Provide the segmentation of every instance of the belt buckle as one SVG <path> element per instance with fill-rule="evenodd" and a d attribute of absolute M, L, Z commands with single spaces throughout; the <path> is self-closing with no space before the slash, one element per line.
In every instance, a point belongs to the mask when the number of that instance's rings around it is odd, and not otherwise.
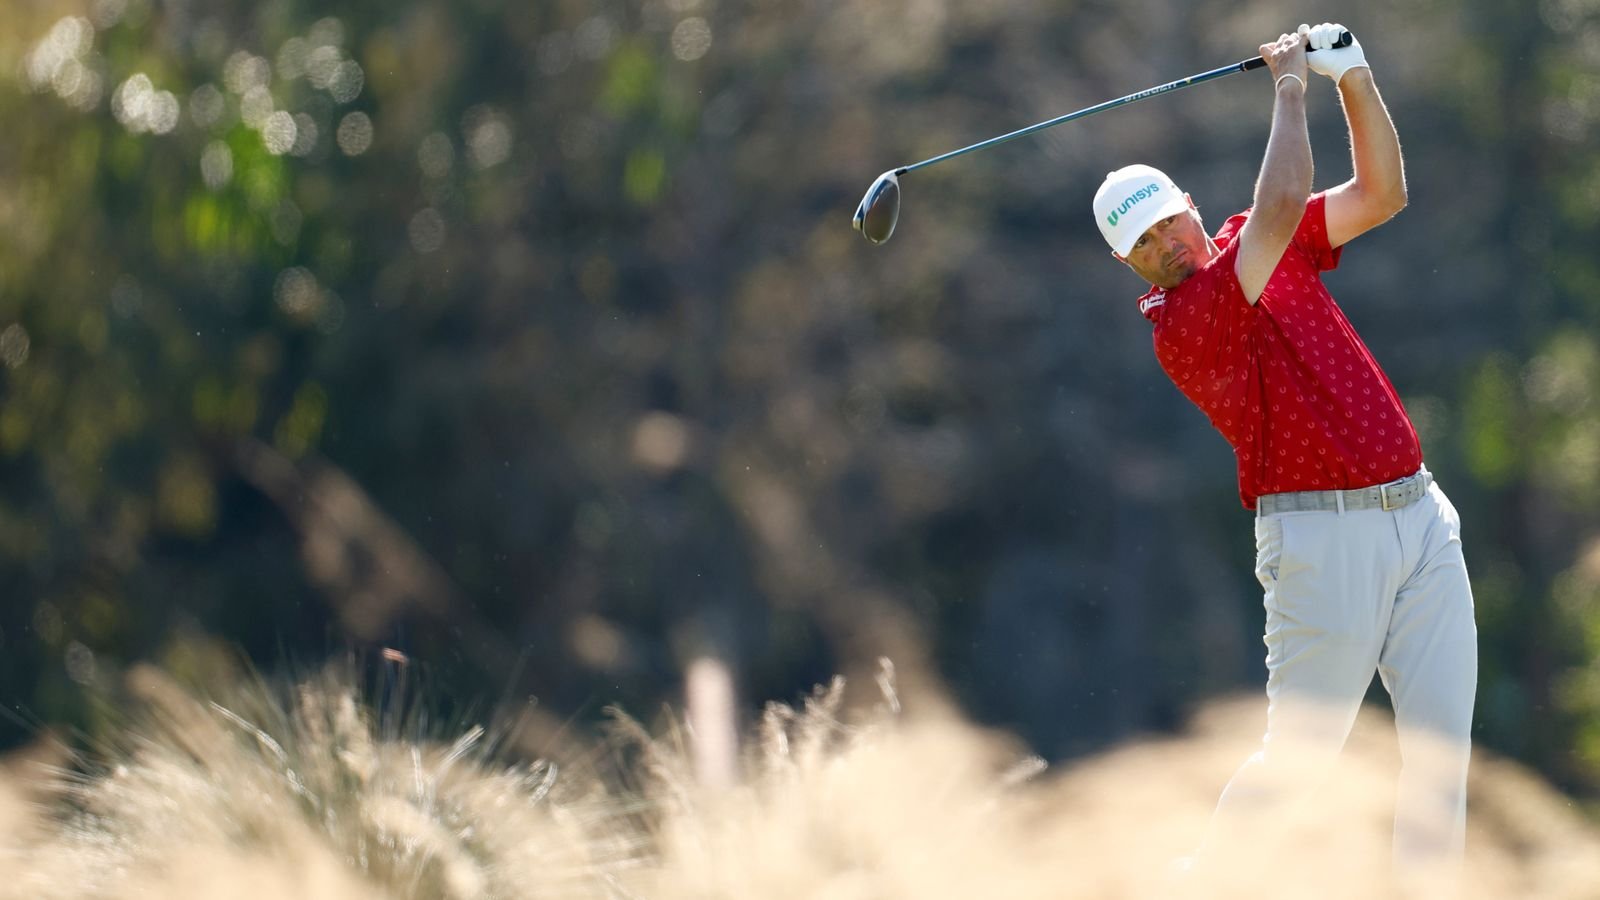
<path fill-rule="evenodd" d="M 1383 511 L 1392 511 L 1401 507 L 1404 504 L 1398 501 L 1392 506 L 1389 497 L 1389 489 L 1392 487 L 1398 490 L 1402 490 L 1409 478 L 1402 478 L 1379 486 L 1381 507 Z"/>

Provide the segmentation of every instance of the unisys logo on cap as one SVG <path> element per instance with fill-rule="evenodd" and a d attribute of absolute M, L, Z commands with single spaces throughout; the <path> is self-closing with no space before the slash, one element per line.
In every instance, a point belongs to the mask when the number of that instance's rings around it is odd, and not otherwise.
<path fill-rule="evenodd" d="M 1110 211 L 1107 216 L 1107 223 L 1114 228 L 1122 216 L 1128 212 L 1135 204 L 1160 192 L 1161 188 L 1158 183 L 1153 182 L 1135 191 L 1124 200 L 1119 207 Z"/>

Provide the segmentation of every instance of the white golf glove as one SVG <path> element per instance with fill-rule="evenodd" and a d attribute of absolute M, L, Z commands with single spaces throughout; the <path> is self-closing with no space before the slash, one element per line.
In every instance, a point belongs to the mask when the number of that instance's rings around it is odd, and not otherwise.
<path fill-rule="evenodd" d="M 1317 51 L 1306 56 L 1308 68 L 1328 77 L 1337 85 L 1342 76 L 1353 67 L 1368 67 L 1361 46 L 1352 33 L 1349 47 L 1332 49 L 1339 38 L 1346 30 L 1341 24 L 1324 23 L 1314 27 L 1303 24 L 1299 26 L 1298 32 L 1305 37 L 1308 49 Z"/>

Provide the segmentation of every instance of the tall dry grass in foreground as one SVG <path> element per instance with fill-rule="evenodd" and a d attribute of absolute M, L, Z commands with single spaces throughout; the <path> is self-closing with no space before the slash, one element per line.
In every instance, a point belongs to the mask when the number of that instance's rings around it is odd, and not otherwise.
<path fill-rule="evenodd" d="M 361 701 L 350 679 L 316 678 L 289 691 L 241 690 L 228 700 L 202 700 L 144 668 L 128 679 L 139 708 L 110 746 L 67 767 L 43 745 L 32 757 L 9 760 L 0 779 L 0 897 L 33 898 L 665 898 L 949 898 L 1340 897 L 1433 896 L 1572 898 L 1600 896 L 1600 837 L 1566 802 L 1519 768 L 1480 756 L 1475 763 L 1466 879 L 1447 894 L 1437 884 L 1400 889 L 1389 881 L 1388 849 L 1394 756 L 1391 733 L 1376 715 L 1364 718 L 1333 780 L 1304 810 L 1264 819 L 1242 858 L 1206 883 L 1173 881 L 1168 862 L 1198 841 L 1219 788 L 1255 741 L 1264 715 L 1257 700 L 1210 708 L 1185 738 L 1140 742 L 1050 773 L 1007 738 L 937 713 L 900 712 L 891 691 L 870 710 L 843 710 L 838 685 L 819 690 L 796 707 L 772 706 L 755 731 L 739 783 L 718 789 L 697 787 L 681 724 L 667 723 L 653 733 L 620 716 L 612 739 L 547 762 L 510 762 L 502 731 L 472 727 L 424 741 L 416 715 L 399 725 Z"/>

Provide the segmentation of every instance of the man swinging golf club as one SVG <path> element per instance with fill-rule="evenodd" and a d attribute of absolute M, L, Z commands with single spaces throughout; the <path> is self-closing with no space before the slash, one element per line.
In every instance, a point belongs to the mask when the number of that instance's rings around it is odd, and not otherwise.
<path fill-rule="evenodd" d="M 1257 576 L 1264 589 L 1268 722 L 1262 745 L 1236 772 L 1219 800 L 1200 866 L 1266 803 L 1304 795 L 1341 750 L 1375 669 L 1393 700 L 1402 759 L 1395 814 L 1395 863 L 1402 874 L 1458 863 L 1463 848 L 1466 778 L 1477 671 L 1476 630 L 1456 511 L 1423 465 L 1419 441 L 1395 390 L 1322 283 L 1320 273 L 1338 266 L 1343 245 L 1390 219 L 1407 203 L 1399 141 L 1358 42 L 1335 48 L 1341 25 L 1300 29 L 1260 48 L 1273 77 L 1274 105 L 1271 129 L 1251 208 L 1229 219 L 1209 237 L 1192 200 L 1157 169 L 1137 164 L 1109 173 L 1093 200 L 1094 215 L 1116 258 L 1153 286 L 1137 305 L 1153 326 L 1154 351 L 1163 370 L 1233 446 L 1242 505 L 1256 512 Z M 1308 67 L 1338 85 L 1353 150 L 1354 178 L 1315 194 L 1305 107 Z"/>

